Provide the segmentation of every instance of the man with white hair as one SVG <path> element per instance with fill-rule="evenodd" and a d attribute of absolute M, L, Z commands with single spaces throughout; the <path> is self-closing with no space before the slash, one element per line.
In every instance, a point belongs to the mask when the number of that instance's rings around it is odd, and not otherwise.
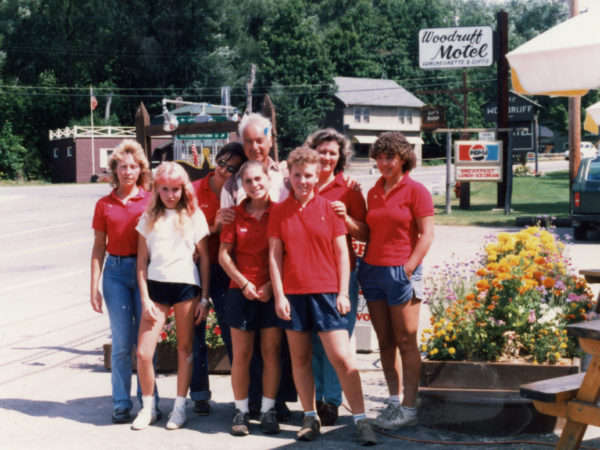
<path fill-rule="evenodd" d="M 256 160 L 261 162 L 268 168 L 270 179 L 270 196 L 273 201 L 280 202 L 287 198 L 289 191 L 286 181 L 287 177 L 287 171 L 281 168 L 269 155 L 272 145 L 272 125 L 269 119 L 257 113 L 253 113 L 243 117 L 238 128 L 245 154 L 249 160 Z M 221 192 L 221 208 L 227 208 L 232 206 L 239 205 L 246 196 L 242 184 L 241 176 L 238 174 L 227 180 Z"/>

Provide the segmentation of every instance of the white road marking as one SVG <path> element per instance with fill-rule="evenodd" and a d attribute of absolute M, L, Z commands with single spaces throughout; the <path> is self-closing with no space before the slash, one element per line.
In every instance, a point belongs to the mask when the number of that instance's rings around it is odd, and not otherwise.
<path fill-rule="evenodd" d="M 62 248 L 69 245 L 73 245 L 78 244 L 84 242 L 93 242 L 93 236 L 88 236 L 88 237 L 70 241 L 57 243 L 45 246 L 32 247 L 28 249 L 15 251 L 10 253 L 0 253 L 0 259 L 5 258 L 11 258 L 34 253 L 37 254 L 47 250 L 51 250 L 57 248 Z"/>
<path fill-rule="evenodd" d="M 59 228 L 72 225 L 79 225 L 81 222 L 71 222 L 67 223 L 64 223 L 50 226 L 46 226 L 32 229 L 3 234 L 0 234 L 0 239 L 3 238 L 21 235 L 24 234 L 33 233 L 47 230 L 55 228 Z"/>
<path fill-rule="evenodd" d="M 88 268 L 76 271 L 65 273 L 51 277 L 44 278 L 30 281 L 23 283 L 2 288 L 0 288 L 0 293 L 8 292 L 9 291 L 22 288 L 53 281 L 64 278 L 66 278 L 84 273 L 89 273 L 90 269 Z"/>

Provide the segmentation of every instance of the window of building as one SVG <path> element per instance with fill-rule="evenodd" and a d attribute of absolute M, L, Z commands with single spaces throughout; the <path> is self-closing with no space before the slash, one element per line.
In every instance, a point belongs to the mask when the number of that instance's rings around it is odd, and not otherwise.
<path fill-rule="evenodd" d="M 72 157 L 73 155 L 73 149 L 70 145 L 68 148 L 67 146 L 67 157 Z"/>
<path fill-rule="evenodd" d="M 57 148 L 53 148 L 53 157 L 55 158 L 59 158 L 59 149 Z"/>
<path fill-rule="evenodd" d="M 397 113 L 398 111 L 398 118 L 400 123 L 405 123 L 405 110 L 402 108 L 398 108 Z"/>
<path fill-rule="evenodd" d="M 355 122 L 361 122 L 361 108 L 359 107 L 355 107 L 354 110 L 354 116 Z"/>
<path fill-rule="evenodd" d="M 100 148 L 99 152 L 100 160 L 100 168 L 108 168 L 108 160 L 114 149 L 112 148 Z"/>
<path fill-rule="evenodd" d="M 410 109 L 407 109 L 405 114 L 406 116 L 407 123 L 412 124 L 413 120 L 413 116 L 412 112 L 414 112 Z"/>
<path fill-rule="evenodd" d="M 369 123 L 370 121 L 370 107 L 363 107 L 362 110 L 363 120 L 365 123 Z"/>

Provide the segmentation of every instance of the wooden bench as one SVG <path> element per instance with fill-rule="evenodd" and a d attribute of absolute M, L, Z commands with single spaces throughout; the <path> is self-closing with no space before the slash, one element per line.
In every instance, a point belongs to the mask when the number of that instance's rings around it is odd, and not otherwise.
<path fill-rule="evenodd" d="M 588 425 L 600 426 L 600 408 L 597 403 L 600 398 L 600 319 L 567 326 L 567 333 L 578 338 L 581 348 L 593 356 L 587 372 L 540 381 L 521 386 L 521 395 L 532 399 L 535 407 L 541 413 L 559 417 L 563 417 L 567 420 L 556 449 L 578 449 Z"/>
<path fill-rule="evenodd" d="M 520 395 L 525 398 L 540 402 L 552 403 L 557 402 L 563 402 L 571 399 L 575 397 L 585 376 L 585 372 L 538 381 L 520 386 Z"/>

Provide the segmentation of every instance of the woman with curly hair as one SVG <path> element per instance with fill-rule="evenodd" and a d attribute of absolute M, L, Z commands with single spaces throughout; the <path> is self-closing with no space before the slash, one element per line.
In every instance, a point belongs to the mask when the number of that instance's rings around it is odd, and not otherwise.
<path fill-rule="evenodd" d="M 142 430 L 156 420 L 152 388 L 156 382 L 152 361 L 158 338 L 169 313 L 170 307 L 174 308 L 176 325 L 178 361 L 177 394 L 173 410 L 170 414 L 166 427 L 172 430 L 180 428 L 186 421 L 185 402 L 192 374 L 194 318 L 198 324 L 204 320 L 208 311 L 209 281 L 210 272 L 209 265 L 207 239 L 209 232 L 206 220 L 198 205 L 188 175 L 178 163 L 164 162 L 158 167 L 155 177 L 155 187 L 151 202 L 136 228 L 140 234 L 138 248 L 137 274 L 142 306 L 142 319 L 139 332 L 138 359 L 138 369 L 142 393 L 143 406 L 132 425 L 133 430 Z M 199 255 L 200 274 L 194 261 L 194 252 Z M 202 300 L 197 302 L 201 291 Z"/>
<path fill-rule="evenodd" d="M 133 405 L 130 398 L 132 369 L 132 350 L 136 344 L 141 313 L 140 297 L 136 277 L 136 263 L 138 247 L 138 234 L 135 228 L 139 218 L 146 208 L 150 200 L 149 187 L 151 176 L 147 159 L 141 146 L 133 140 L 123 140 L 114 150 L 108 162 L 112 192 L 98 201 L 95 208 L 92 226 L 94 230 L 94 241 L 91 259 L 91 304 L 94 311 L 102 313 L 103 295 L 109 317 L 112 339 L 111 364 L 111 377 L 113 410 L 112 423 L 128 423 L 131 418 L 130 412 Z M 102 274 L 102 294 L 100 290 L 100 280 Z"/>
<path fill-rule="evenodd" d="M 366 254 L 358 269 L 358 278 L 367 303 L 372 323 L 378 339 L 383 370 L 390 396 L 388 406 L 375 420 L 376 426 L 388 430 L 411 426 L 417 423 L 416 404 L 421 367 L 421 363 L 417 340 L 420 306 L 423 293 L 422 270 L 421 263 L 430 248 L 434 236 L 433 202 L 430 194 L 422 184 L 410 178 L 409 173 L 416 165 L 416 156 L 411 146 L 401 132 L 387 132 L 380 135 L 371 149 L 371 158 L 375 159 L 381 176 L 367 196 L 368 210 L 366 220 L 370 230 Z M 398 369 L 397 350 L 399 350 L 402 363 L 402 378 Z M 404 395 L 401 400 L 400 389 L 403 384 Z"/>

